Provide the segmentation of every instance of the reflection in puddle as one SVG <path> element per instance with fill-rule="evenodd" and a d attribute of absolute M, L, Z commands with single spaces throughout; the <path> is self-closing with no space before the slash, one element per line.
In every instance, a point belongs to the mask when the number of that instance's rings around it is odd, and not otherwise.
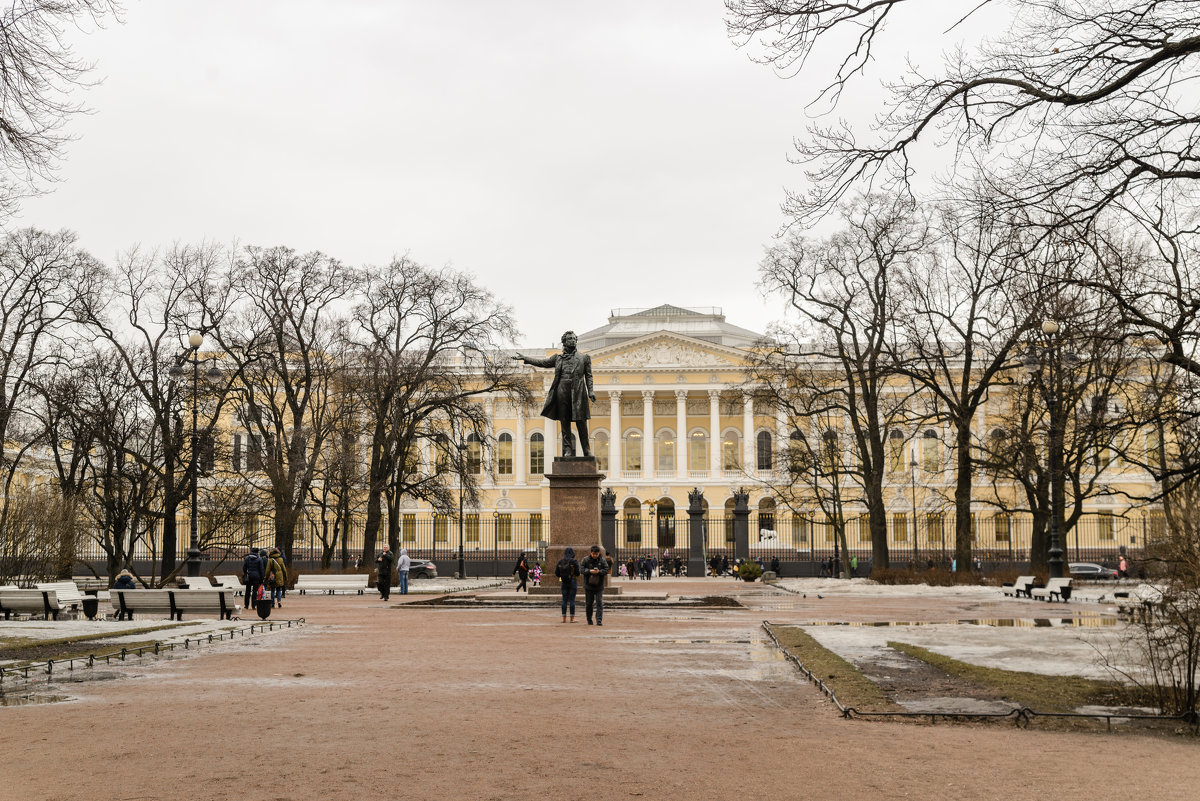
<path fill-rule="evenodd" d="M 24 695 L 4 694 L 0 694 L 0 707 L 24 706 L 36 704 L 57 703 L 71 700 L 70 696 L 60 695 L 28 694 Z"/>
<path fill-rule="evenodd" d="M 1071 618 L 1037 618 L 1023 619 L 1019 618 L 967 619 L 948 621 L 877 621 L 858 622 L 838 621 L 813 621 L 797 624 L 806 627 L 877 627 L 890 628 L 955 625 L 968 625 L 1005 628 L 1036 628 L 1059 627 L 1091 628 L 1114 627 L 1120 625 L 1121 621 L 1114 616 L 1082 616 Z"/>

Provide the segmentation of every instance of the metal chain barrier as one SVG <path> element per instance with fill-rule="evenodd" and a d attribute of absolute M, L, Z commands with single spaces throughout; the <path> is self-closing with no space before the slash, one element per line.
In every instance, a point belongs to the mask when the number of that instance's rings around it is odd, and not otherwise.
<path fill-rule="evenodd" d="M 83 667 L 91 668 L 101 659 L 107 666 L 114 659 L 124 662 L 130 655 L 141 657 L 149 651 L 156 656 L 164 652 L 172 652 L 179 646 L 188 651 L 194 645 L 209 644 L 227 639 L 232 640 L 238 636 L 246 637 L 257 633 L 270 632 L 275 630 L 303 626 L 306 622 L 304 618 L 293 620 L 258 623 L 221 633 L 192 638 L 185 637 L 181 643 L 177 641 L 165 642 L 157 641 L 152 644 L 131 649 L 122 647 L 118 650 L 103 654 L 90 654 L 58 661 L 49 658 L 43 666 L 40 662 L 14 667 L 0 667 L 0 686 L 7 679 L 30 680 L 30 671 L 43 672 L 48 677 L 53 677 L 55 668 L 65 665 L 68 672 L 72 672 L 78 662 Z"/>
<path fill-rule="evenodd" d="M 928 718 L 932 724 L 940 718 L 944 720 L 994 720 L 1012 719 L 1018 728 L 1027 728 L 1034 718 L 1083 718 L 1096 720 L 1105 719 L 1107 729 L 1111 732 L 1113 719 L 1130 720 L 1176 721 L 1191 725 L 1194 734 L 1200 735 L 1200 715 L 1190 712 L 1174 715 L 1094 712 L 1090 713 L 1066 712 L 1040 712 L 1027 707 L 1018 707 L 1005 712 L 976 712 L 970 713 L 947 711 L 922 712 L 892 711 L 870 712 L 843 705 L 834 692 L 796 657 L 780 644 L 768 621 L 763 620 L 762 628 L 782 655 L 804 675 L 828 698 L 836 705 L 844 719 L 903 718 Z"/>

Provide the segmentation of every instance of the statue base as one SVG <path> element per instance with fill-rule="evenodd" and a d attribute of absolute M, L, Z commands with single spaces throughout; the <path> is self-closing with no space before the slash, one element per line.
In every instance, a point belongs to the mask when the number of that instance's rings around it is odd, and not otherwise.
<path fill-rule="evenodd" d="M 600 544 L 600 486 L 605 476 L 597 471 L 595 457 L 565 457 L 553 459 L 551 471 L 545 475 L 549 483 L 549 535 L 542 583 L 545 588 L 555 593 L 560 593 L 560 582 L 554 574 L 554 567 L 563 556 L 566 548 L 571 546 L 575 551 L 575 559 L 582 561 L 592 545 Z"/>

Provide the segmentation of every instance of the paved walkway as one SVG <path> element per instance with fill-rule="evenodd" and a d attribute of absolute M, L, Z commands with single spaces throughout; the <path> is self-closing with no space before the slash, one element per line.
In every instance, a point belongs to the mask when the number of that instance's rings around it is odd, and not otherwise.
<path fill-rule="evenodd" d="M 672 595 L 734 593 L 748 608 L 727 611 L 660 608 L 611 611 L 603 629 L 559 623 L 557 611 L 531 603 L 525 607 L 450 609 L 410 605 L 419 595 L 383 603 L 371 596 L 289 598 L 288 616 L 304 616 L 307 626 L 113 670 L 107 679 L 56 687 L 70 702 L 0 708 L 0 799 L 78 798 L 337 799 L 391 798 L 518 799 L 550 794 L 587 798 L 726 799 L 741 795 L 804 799 L 923 798 L 935 793 L 979 800 L 1066 793 L 1094 801 L 1140 794 L 1156 799 L 1193 799 L 1200 777 L 1195 740 L 1125 735 L 1077 734 L 987 726 L 845 721 L 766 644 L 759 627 L 763 619 L 835 629 L 829 622 L 940 622 L 951 641 L 972 627 L 964 619 L 1018 619 L 1047 607 L 979 594 L 891 594 L 807 585 L 798 595 L 727 580 L 661 580 L 645 585 Z M 1056 625 L 1045 630 L 1074 636 L 1074 629 Z"/>

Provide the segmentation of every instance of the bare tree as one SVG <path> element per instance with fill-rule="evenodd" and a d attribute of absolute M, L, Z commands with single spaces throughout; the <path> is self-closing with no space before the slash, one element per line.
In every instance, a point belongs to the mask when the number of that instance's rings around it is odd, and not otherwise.
<path fill-rule="evenodd" d="M 795 235 L 769 250 L 762 267 L 762 282 L 768 292 L 782 295 L 801 323 L 797 328 L 777 327 L 772 334 L 779 343 L 755 363 L 751 379 L 762 383 L 772 397 L 793 419 L 809 419 L 815 414 L 831 421 L 835 434 L 844 428 L 853 449 L 852 469 L 842 471 L 860 480 L 869 517 L 873 566 L 887 568 L 889 560 L 883 483 L 888 470 L 887 440 L 905 406 L 907 393 L 896 389 L 893 355 L 898 296 L 894 291 L 898 273 L 927 246 L 927 225 L 912 205 L 875 195 L 863 198 L 843 210 L 844 230 L 817 244 Z"/>
<path fill-rule="evenodd" d="M 202 299 L 202 318 L 216 322 L 213 330 L 224 360 L 234 368 L 240 389 L 239 424 L 246 429 L 246 459 L 238 465 L 244 475 L 270 499 L 274 520 L 274 542 L 289 563 L 296 532 L 316 474 L 317 459 L 329 433 L 334 405 L 335 363 L 330 354 L 334 351 L 335 313 L 359 286 L 358 272 L 320 252 L 301 254 L 285 247 L 263 248 L 245 247 L 217 291 L 208 291 Z"/>
<path fill-rule="evenodd" d="M 1085 221 L 1116 202 L 1133 202 L 1200 177 L 1195 148 L 1200 116 L 1182 109 L 1184 89 L 1200 68 L 1200 6 L 1190 0 L 1013 0 L 1005 4 L 984 0 L 961 7 L 945 3 L 945 16 L 926 23 L 951 30 L 973 15 L 989 14 L 989 33 L 945 53 L 942 69 L 927 73 L 914 66 L 886 86 L 891 100 L 866 137 L 847 122 L 813 129 L 797 144 L 800 162 L 807 164 L 811 193 L 789 195 L 788 208 L 801 220 L 828 212 L 846 195 L 867 185 L 884 192 L 906 191 L 912 172 L 910 160 L 918 142 L 950 143 L 969 174 L 981 163 L 995 179 L 993 188 L 1014 207 L 1036 205 L 1054 213 L 1051 222 Z M 739 42 L 760 44 L 762 61 L 812 80 L 810 59 L 820 46 L 830 45 L 841 60 L 831 76 L 816 79 L 822 96 L 835 102 L 855 78 L 860 78 L 888 34 L 886 23 L 902 14 L 930 14 L 920 0 L 727 0 L 729 33 Z"/>
<path fill-rule="evenodd" d="M 0 9 L 0 162 L 8 176 L 27 184 L 35 177 L 46 177 L 51 173 L 69 136 L 64 131 L 65 121 L 82 110 L 82 105 L 73 96 L 75 90 L 88 85 L 89 64 L 77 58 L 68 43 L 68 28 L 102 24 L 107 18 L 119 18 L 120 6 L 112 0 L 14 0 Z M 0 190 L 0 209 L 12 203 L 15 188 L 9 180 L 0 180 L 5 185 Z"/>
<path fill-rule="evenodd" d="M 370 442 L 367 476 L 367 511 L 363 561 L 370 565 L 382 516 L 381 501 L 389 499 L 389 540 L 395 545 L 398 538 L 398 502 L 404 496 L 426 500 L 445 510 L 452 501 L 449 478 L 469 475 L 457 462 L 464 457 L 456 447 L 445 451 L 448 460 L 436 459 L 422 467 L 420 455 L 427 445 L 435 445 L 438 437 L 486 434 L 484 396 L 509 396 L 527 404 L 529 389 L 500 348 L 514 340 L 516 332 L 510 309 L 469 276 L 449 269 L 433 270 L 404 257 L 369 273 L 368 285 L 354 313 L 354 326 L 348 329 L 347 346 L 357 367 L 349 379 L 359 397 Z"/>
<path fill-rule="evenodd" d="M 88 295 L 92 276 L 98 268 L 91 256 L 77 248 L 74 234 L 66 231 L 51 233 L 25 228 L 0 238 L 0 450 L 0 497 L 7 498 L 13 481 L 29 448 L 39 441 L 40 424 L 29 413 L 36 405 L 39 381 L 64 359 L 64 342 L 72 335 L 73 307 L 79 299 Z M 4 502 L 0 500 L 0 523 L 4 516 Z"/>
<path fill-rule="evenodd" d="M 971 565 L 972 510 L 974 475 L 973 448 L 977 442 L 974 427 L 987 403 L 991 387 L 1005 378 L 1025 335 L 1030 314 L 1014 301 L 1012 285 L 1020 274 L 1021 264 L 1013 227 L 998 215 L 991 200 L 979 195 L 971 201 L 940 207 L 937 216 L 938 242 L 925 259 L 905 265 L 908 269 L 895 277 L 902 311 L 894 322 L 900 332 L 894 357 L 896 372 L 913 381 L 915 420 L 948 425 L 950 432 L 949 454 L 953 460 L 953 502 L 955 510 L 955 558 L 958 565 Z"/>
<path fill-rule="evenodd" d="M 192 397 L 190 381 L 172 379 L 172 368 L 181 366 L 196 350 L 185 344 L 190 332 L 204 332 L 217 322 L 199 301 L 206 291 L 213 291 L 214 278 L 228 262 L 228 256 L 222 248 L 205 246 L 177 246 L 160 254 L 133 250 L 121 256 L 117 265 L 106 272 L 104 289 L 80 299 L 77 307 L 80 317 L 104 339 L 124 368 L 126 378 L 136 392 L 153 432 L 141 440 L 154 450 L 141 449 L 137 456 L 153 466 L 159 474 L 162 551 L 157 575 L 162 582 L 172 577 L 177 568 L 178 510 L 187 500 L 192 474 L 198 468 L 201 452 L 191 444 L 212 441 L 230 385 L 238 381 L 237 370 L 225 374 L 215 388 L 202 381 L 199 396 Z M 185 416 L 190 404 L 196 405 L 198 422 L 194 435 Z"/>

